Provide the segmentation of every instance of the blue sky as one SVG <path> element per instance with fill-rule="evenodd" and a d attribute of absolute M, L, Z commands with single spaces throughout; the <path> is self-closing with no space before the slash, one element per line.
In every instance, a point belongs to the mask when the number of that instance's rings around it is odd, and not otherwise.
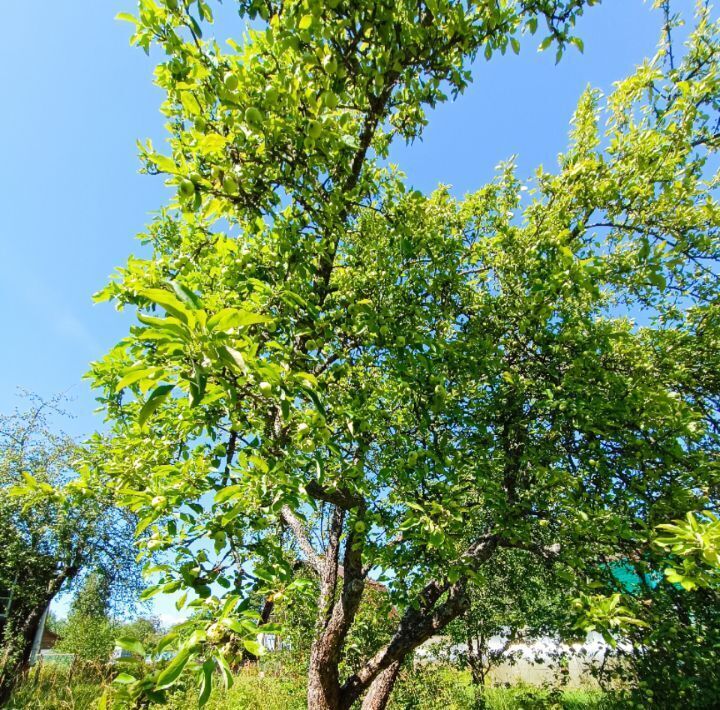
<path fill-rule="evenodd" d="M 3 169 L 0 173 L 0 300 L 3 317 L 0 357 L 0 412 L 16 405 L 18 386 L 46 395 L 69 390 L 76 419 L 67 428 L 80 436 L 100 426 L 89 389 L 81 379 L 90 361 L 99 357 L 125 334 L 130 319 L 106 304 L 92 305 L 91 295 L 105 283 L 108 275 L 140 246 L 134 237 L 168 196 L 160 179 L 138 174 L 135 140 L 150 137 L 159 147 L 164 139 L 159 92 L 152 84 L 153 59 L 128 46 L 130 25 L 112 19 L 117 12 L 134 10 L 134 1 L 72 0 L 68 2 L 5 2 L 0 60 L 4 111 L 0 111 Z M 570 116 L 583 89 L 590 84 L 605 91 L 656 50 L 662 17 L 644 0 L 603 0 L 600 6 L 587 10 L 578 31 L 585 44 L 584 56 L 571 49 L 558 67 L 552 53 L 537 54 L 534 42 L 524 41 L 522 54 L 477 61 L 473 84 L 460 99 L 434 110 L 422 142 L 396 148 L 392 156 L 416 187 L 428 191 L 440 183 L 451 184 L 458 195 L 476 189 L 492 177 L 497 163 L 516 154 L 520 177 L 529 177 L 540 163 L 551 169 L 566 144 Z M 231 0 L 226 0 L 217 25 L 217 37 L 240 36 L 244 23 L 230 12 Z M 674 0 L 677 10 L 691 11 L 694 0 Z M 159 601 L 157 611 L 172 614 L 174 606 Z"/>

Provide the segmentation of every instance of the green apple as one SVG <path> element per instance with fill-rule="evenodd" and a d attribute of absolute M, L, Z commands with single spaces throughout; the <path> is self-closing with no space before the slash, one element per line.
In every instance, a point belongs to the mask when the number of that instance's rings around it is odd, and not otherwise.
<path fill-rule="evenodd" d="M 188 198 L 192 196 L 195 192 L 195 187 L 194 183 L 190 180 L 182 180 L 179 186 L 179 194 L 184 198 Z"/>
<path fill-rule="evenodd" d="M 226 90 L 233 92 L 237 89 L 239 85 L 239 81 L 237 76 L 233 72 L 229 72 L 225 74 L 223 82 Z"/>
<path fill-rule="evenodd" d="M 224 178 L 222 185 L 225 193 L 233 195 L 237 194 L 239 187 L 236 179 L 233 176 L 229 175 Z"/>
<path fill-rule="evenodd" d="M 322 133 L 322 124 L 316 120 L 312 120 L 308 125 L 307 133 L 309 137 L 314 139 L 318 139 Z"/>
<path fill-rule="evenodd" d="M 246 122 L 250 125 L 255 127 L 259 127 L 263 122 L 264 118 L 262 113 L 256 106 L 251 106 L 246 109 L 244 116 Z"/>
<path fill-rule="evenodd" d="M 323 105 L 332 110 L 336 108 L 338 104 L 338 98 L 334 92 L 328 91 L 324 91 L 322 95 L 322 101 Z"/>
<path fill-rule="evenodd" d="M 265 93 L 265 100 L 269 106 L 274 106 L 277 104 L 279 97 L 279 93 L 276 87 L 269 86 Z"/>

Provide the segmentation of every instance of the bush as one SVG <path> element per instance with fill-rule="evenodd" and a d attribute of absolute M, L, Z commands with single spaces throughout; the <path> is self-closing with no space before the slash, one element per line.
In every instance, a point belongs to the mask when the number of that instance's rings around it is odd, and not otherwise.
<path fill-rule="evenodd" d="M 475 695 L 470 680 L 469 674 L 455 669 L 439 666 L 425 666 L 417 669 L 402 669 L 389 705 L 390 710 L 411 710 L 417 708 L 423 710 L 465 710 L 475 706 Z"/>
<path fill-rule="evenodd" d="M 104 691 L 110 675 L 109 667 L 81 661 L 75 661 L 69 665 L 48 663 L 41 663 L 32 669 L 24 682 L 17 687 L 8 704 L 8 709 L 19 710 L 87 710 L 94 708 L 97 701 Z"/>

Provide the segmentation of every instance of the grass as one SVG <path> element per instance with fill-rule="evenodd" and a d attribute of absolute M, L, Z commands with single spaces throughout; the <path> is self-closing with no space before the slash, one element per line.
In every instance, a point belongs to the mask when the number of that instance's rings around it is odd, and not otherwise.
<path fill-rule="evenodd" d="M 476 708 L 487 710 L 610 710 L 619 706 L 600 691 L 584 690 L 553 691 L 529 686 L 517 686 L 509 688 L 488 688 L 483 695 L 483 703 L 478 700 L 467 674 L 453 669 L 425 667 L 420 671 L 405 671 L 398 682 L 388 710 L 462 710 Z M 15 693 L 8 707 L 15 710 L 32 708 L 36 710 L 93 710 L 108 684 L 108 670 L 95 667 L 65 667 L 48 664 L 33 671 Z M 251 669 L 239 672 L 231 689 L 217 691 L 206 706 L 208 710 L 305 710 L 305 680 L 299 675 L 264 672 Z M 167 710 L 189 710 L 197 708 L 196 691 L 191 688 L 184 691 L 177 691 L 168 698 Z"/>

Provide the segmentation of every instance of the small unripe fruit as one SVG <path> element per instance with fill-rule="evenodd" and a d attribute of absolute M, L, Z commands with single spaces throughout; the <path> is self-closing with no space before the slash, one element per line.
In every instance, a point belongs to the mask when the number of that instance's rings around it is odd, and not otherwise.
<path fill-rule="evenodd" d="M 398 336 L 395 341 L 395 345 L 398 347 L 404 347 L 406 344 L 406 338 L 403 336 Z"/>
<path fill-rule="evenodd" d="M 265 93 L 265 97 L 266 101 L 269 106 L 274 106 L 277 102 L 279 98 L 279 94 L 278 90 L 274 87 L 269 87 Z"/>
<path fill-rule="evenodd" d="M 332 110 L 336 108 L 338 104 L 338 98 L 334 93 L 329 91 L 325 91 L 322 95 L 322 101 L 324 105 L 328 108 Z"/>
<path fill-rule="evenodd" d="M 223 639 L 225 635 L 223 628 L 217 623 L 213 623 L 207 630 L 207 638 L 209 642 L 213 643 L 217 643 Z"/>
<path fill-rule="evenodd" d="M 231 92 L 235 91 L 239 85 L 239 81 L 237 76 L 233 72 L 228 72 L 224 78 L 224 85 L 226 89 Z"/>
<path fill-rule="evenodd" d="M 308 135 L 314 139 L 318 139 L 322 133 L 322 124 L 316 120 L 311 120 L 308 126 Z"/>
<path fill-rule="evenodd" d="M 261 112 L 257 107 L 251 106 L 246 109 L 244 116 L 246 122 L 252 126 L 260 126 L 263 121 L 263 116 Z"/>
<path fill-rule="evenodd" d="M 273 387 L 271 383 L 264 381 L 259 383 L 259 388 L 262 393 L 266 395 L 271 394 L 273 390 Z"/>
<path fill-rule="evenodd" d="M 366 527 L 365 523 L 361 521 L 357 521 L 354 526 L 354 528 L 355 532 L 359 533 L 363 533 L 366 529 Z"/>
<path fill-rule="evenodd" d="M 182 180 L 179 186 L 179 192 L 182 197 L 187 198 L 191 197 L 195 191 L 195 186 L 193 182 L 189 180 Z"/>

